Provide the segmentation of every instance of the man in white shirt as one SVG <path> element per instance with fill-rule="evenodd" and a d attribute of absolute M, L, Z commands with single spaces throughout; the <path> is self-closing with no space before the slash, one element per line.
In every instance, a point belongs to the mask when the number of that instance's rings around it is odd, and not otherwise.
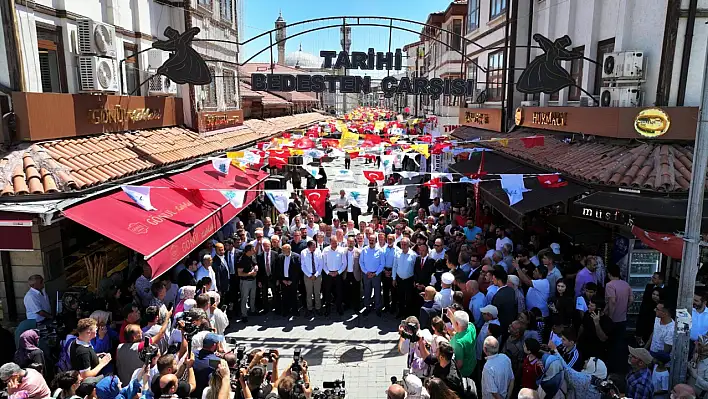
<path fill-rule="evenodd" d="M 52 319 L 51 306 L 46 292 L 44 288 L 44 278 L 40 275 L 33 275 L 28 278 L 29 291 L 24 295 L 24 303 L 26 310 L 26 318 L 35 320 L 38 324 L 46 320 Z"/>
<path fill-rule="evenodd" d="M 439 217 L 441 213 L 444 209 L 444 207 L 439 197 L 435 197 L 432 204 L 428 208 L 431 215 L 435 217 Z"/>
<path fill-rule="evenodd" d="M 263 230 L 264 237 L 269 238 L 276 232 L 272 226 L 272 221 L 270 217 L 265 217 L 264 220 L 264 226 L 262 230 Z"/>
<path fill-rule="evenodd" d="M 307 236 L 312 237 L 316 237 L 317 233 L 321 230 L 319 230 L 319 224 L 318 226 L 315 222 L 314 224 L 314 216 L 310 215 L 309 217 L 308 215 L 308 223 L 306 227 Z"/>
<path fill-rule="evenodd" d="M 349 220 L 347 223 L 347 228 L 346 233 L 348 234 L 353 233 L 354 235 L 359 234 L 360 230 L 356 229 L 355 224 L 353 220 Z M 363 233 L 365 232 L 360 232 Z"/>
<path fill-rule="evenodd" d="M 511 361 L 507 355 L 499 353 L 499 343 L 496 338 L 489 336 L 484 339 L 483 350 L 486 357 L 486 362 L 483 368 L 482 377 L 482 399 L 506 399 L 513 390 L 514 382 L 514 376 Z"/>
<path fill-rule="evenodd" d="M 316 241 L 308 241 L 307 246 L 302 252 L 300 256 L 301 260 L 301 266 L 304 276 L 304 282 L 306 293 L 306 303 L 308 316 L 313 313 L 313 296 L 314 298 L 314 309 L 319 315 L 321 308 L 321 300 L 320 295 L 321 291 L 322 279 L 321 275 L 324 267 L 322 254 L 317 247 Z"/>
<path fill-rule="evenodd" d="M 330 312 L 330 307 L 332 295 L 334 295 L 336 308 L 339 315 L 343 315 L 342 298 L 342 292 L 343 288 L 342 279 L 342 275 L 346 269 L 346 265 L 344 259 L 345 254 L 344 249 L 339 247 L 337 237 L 333 235 L 330 238 L 330 245 L 324 249 L 323 254 L 324 265 L 323 282 L 323 294 L 325 311 L 325 315 L 328 316 Z"/>
<path fill-rule="evenodd" d="M 417 255 L 414 251 L 410 249 L 410 240 L 407 238 L 403 238 L 400 243 L 402 248 L 398 251 L 395 251 L 392 269 L 393 282 L 392 283 L 398 295 L 398 312 L 397 318 L 406 317 L 412 314 L 413 307 L 412 304 L 418 302 L 414 300 L 413 280 L 414 268 Z"/>
<path fill-rule="evenodd" d="M 439 238 L 435 240 L 434 245 L 433 251 L 431 251 L 429 256 L 436 261 L 443 259 L 446 252 L 446 247 L 445 249 L 444 243 L 442 239 Z"/>
<path fill-rule="evenodd" d="M 506 244 L 510 244 L 513 249 L 513 243 L 511 239 L 507 236 L 507 231 L 500 227 L 497 227 L 496 230 L 497 237 L 498 237 L 495 244 L 495 249 L 500 252 L 503 248 L 505 243 Z"/>
<path fill-rule="evenodd" d="M 335 200 L 335 211 L 339 220 L 346 222 L 348 219 L 348 208 L 350 204 L 346 194 L 345 190 L 340 190 L 340 197 Z"/>
<path fill-rule="evenodd" d="M 216 291 L 216 275 L 214 270 L 212 267 L 212 256 L 206 253 L 203 257 L 201 266 L 196 270 L 195 277 L 198 283 L 203 277 L 211 277 L 211 285 L 209 291 Z"/>
<path fill-rule="evenodd" d="M 708 302 L 708 292 L 696 292 L 693 297 L 692 324 L 690 332 L 690 339 L 694 345 L 699 336 L 708 333 L 708 313 L 706 310 L 706 306 Z"/>

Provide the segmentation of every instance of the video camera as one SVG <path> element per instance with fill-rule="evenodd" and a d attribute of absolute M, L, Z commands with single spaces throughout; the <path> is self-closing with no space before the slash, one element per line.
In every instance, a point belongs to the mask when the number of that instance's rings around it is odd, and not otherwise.
<path fill-rule="evenodd" d="M 175 321 L 183 321 L 185 326 L 180 328 L 188 342 L 191 342 L 192 338 L 198 333 L 204 331 L 208 331 L 210 330 L 208 326 L 203 324 L 198 326 L 193 323 L 198 320 L 197 318 L 192 312 L 185 312 Z"/>
<path fill-rule="evenodd" d="M 315 399 L 341 399 L 345 398 L 346 394 L 344 375 L 343 375 L 341 380 L 338 379 L 334 381 L 330 382 L 323 382 L 322 386 L 323 390 L 321 390 L 318 388 L 313 389 L 313 393 L 312 397 Z"/>
<path fill-rule="evenodd" d="M 157 355 L 159 351 L 159 349 L 156 345 L 152 345 L 148 336 L 144 340 L 144 344 L 143 348 L 139 353 L 139 358 L 143 363 L 145 365 L 149 365 L 152 361 Z"/>
<path fill-rule="evenodd" d="M 604 396 L 608 396 L 614 399 L 619 399 L 620 397 L 618 394 L 620 391 L 611 379 L 602 379 L 595 376 L 591 376 L 591 385 L 597 388 L 598 391 Z"/>
<path fill-rule="evenodd" d="M 413 342 L 418 341 L 418 336 L 419 326 L 414 323 L 408 323 L 404 320 L 402 320 L 400 326 L 401 324 L 402 328 L 400 332 L 400 336 Z"/>

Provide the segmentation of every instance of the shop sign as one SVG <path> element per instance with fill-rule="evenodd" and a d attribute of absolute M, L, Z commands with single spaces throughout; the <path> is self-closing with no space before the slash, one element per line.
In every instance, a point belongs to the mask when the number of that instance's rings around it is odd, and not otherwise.
<path fill-rule="evenodd" d="M 230 110 L 232 111 L 208 112 L 203 111 L 198 113 L 199 124 L 198 122 L 199 132 L 207 132 L 226 128 L 235 127 L 243 125 L 243 110 Z"/>
<path fill-rule="evenodd" d="M 610 210 L 584 205 L 577 205 L 573 204 L 571 208 L 572 210 L 572 216 L 596 221 L 610 224 L 625 225 L 629 223 L 632 218 L 630 214 L 617 210 Z"/>
<path fill-rule="evenodd" d="M 499 108 L 465 108 L 460 110 L 459 119 L 460 125 L 472 127 L 499 132 L 501 131 L 502 110 Z"/>
<path fill-rule="evenodd" d="M 568 112 L 532 112 L 532 123 L 536 125 L 566 126 L 567 124 Z"/>
<path fill-rule="evenodd" d="M 658 137 L 663 135 L 669 130 L 670 124 L 670 119 L 668 114 L 661 109 L 657 108 L 649 108 L 638 113 L 634 121 L 634 128 L 639 134 L 645 137 Z"/>
<path fill-rule="evenodd" d="M 341 75 L 275 74 L 252 73 L 251 78 L 252 89 L 256 91 L 296 92 L 334 93 L 338 91 L 342 93 L 372 93 L 371 76 Z M 403 77 L 398 79 L 391 76 L 387 76 L 381 80 L 380 88 L 385 98 L 390 98 L 397 94 L 422 95 L 437 100 L 442 95 L 459 96 L 474 96 L 475 80 L 458 78 L 450 79 L 419 77 L 415 78 Z M 327 51 L 321 51 L 320 55 L 323 59 L 323 68 L 369 70 L 401 70 L 403 66 L 403 54 L 400 48 L 392 52 L 376 52 L 373 48 L 369 48 L 367 52 Z"/>
<path fill-rule="evenodd" d="M 103 108 L 99 109 L 90 109 L 88 112 L 89 122 L 93 124 L 122 124 L 125 122 L 137 122 L 157 120 L 161 119 L 162 115 L 159 110 L 146 108 L 130 109 L 123 109 L 120 105 L 116 105 L 111 109 L 107 109 Z"/>

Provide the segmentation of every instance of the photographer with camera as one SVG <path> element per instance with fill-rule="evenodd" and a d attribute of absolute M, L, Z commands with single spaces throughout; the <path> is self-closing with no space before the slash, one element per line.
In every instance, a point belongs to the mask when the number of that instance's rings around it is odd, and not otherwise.
<path fill-rule="evenodd" d="M 143 340 L 143 332 L 138 324 L 129 324 L 125 329 L 124 336 L 127 342 L 119 345 L 116 354 L 116 374 L 124 385 L 128 384 L 134 371 L 140 368 L 151 361 L 153 357 L 157 357 L 159 350 L 156 344 L 161 341 L 165 335 L 168 328 L 171 315 L 171 311 L 168 311 L 164 320 L 157 333 L 153 336 Z"/>
<path fill-rule="evenodd" d="M 407 361 L 406 365 L 412 374 L 422 377 L 427 376 L 429 367 L 425 364 L 425 358 L 416 342 L 423 340 L 418 319 L 414 315 L 402 320 L 399 329 L 399 333 L 398 352 L 407 356 Z"/>
<path fill-rule="evenodd" d="M 260 350 L 253 351 L 249 356 L 250 361 L 246 369 L 242 364 L 240 348 L 236 355 L 231 353 L 224 356 L 232 372 L 232 377 L 237 374 L 238 370 L 247 370 L 246 377 L 246 381 L 252 397 L 258 399 L 263 399 L 276 389 L 278 379 L 278 370 L 277 366 L 279 355 L 278 350 L 271 350 L 267 352 Z M 234 386 L 237 399 L 245 399 L 244 392 L 239 386 Z M 269 363 L 272 364 L 272 381 L 265 382 L 268 372 L 267 368 Z"/>
<path fill-rule="evenodd" d="M 195 374 L 193 369 L 194 359 L 194 354 L 190 352 L 189 357 L 185 358 L 181 364 L 179 364 L 175 355 L 171 354 L 161 355 L 156 362 L 157 378 L 151 375 L 151 389 L 153 396 L 157 397 L 161 395 L 162 391 L 159 383 L 160 377 L 167 375 L 174 374 L 179 380 L 176 392 L 177 396 L 187 398 L 196 387 L 196 383 Z"/>
<path fill-rule="evenodd" d="M 221 358 L 215 354 L 220 347 L 220 343 L 224 341 L 224 337 L 213 333 L 207 333 L 203 340 L 201 349 L 197 352 L 194 364 L 194 369 L 196 381 L 196 388 L 193 393 L 193 396 L 201 397 L 203 390 L 208 386 L 211 374 L 216 369 L 216 365 Z"/>

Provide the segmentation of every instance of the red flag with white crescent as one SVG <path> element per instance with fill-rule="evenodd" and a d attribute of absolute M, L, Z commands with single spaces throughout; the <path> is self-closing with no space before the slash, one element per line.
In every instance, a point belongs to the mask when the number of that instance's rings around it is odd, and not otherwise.
<path fill-rule="evenodd" d="M 384 181 L 385 179 L 384 172 L 380 170 L 366 170 L 362 171 L 362 173 L 367 180 L 371 182 L 375 182 Z"/>
<path fill-rule="evenodd" d="M 683 243 L 683 238 L 675 235 L 643 230 L 635 225 L 636 226 L 632 226 L 632 233 L 645 244 L 674 259 L 682 259 Z"/>
<path fill-rule="evenodd" d="M 310 204 L 313 208 L 316 213 L 321 217 L 325 217 L 325 205 L 327 200 L 327 196 L 329 193 L 329 189 L 307 189 L 303 191 L 303 192 Z"/>
<path fill-rule="evenodd" d="M 269 162 L 269 166 L 277 168 L 285 167 L 288 163 L 288 159 L 290 155 L 290 151 L 286 149 L 279 150 L 268 150 L 269 158 L 268 156 Z"/>

